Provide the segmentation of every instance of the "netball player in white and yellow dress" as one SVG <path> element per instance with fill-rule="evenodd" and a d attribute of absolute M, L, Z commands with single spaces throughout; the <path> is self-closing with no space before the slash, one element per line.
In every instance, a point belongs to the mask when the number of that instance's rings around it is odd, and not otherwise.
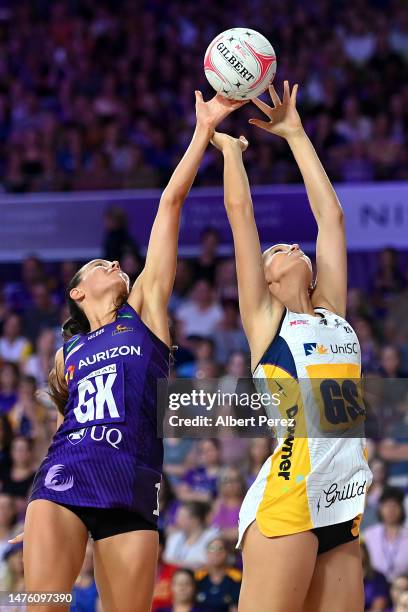
<path fill-rule="evenodd" d="M 358 538 L 358 527 L 364 507 L 365 492 L 372 478 L 366 461 L 365 442 L 360 433 L 364 410 L 358 387 L 360 375 L 360 347 L 354 331 L 345 319 L 347 282 L 345 235 L 343 213 L 335 193 L 312 145 L 304 131 L 296 107 L 297 84 L 290 94 L 289 83 L 285 82 L 282 102 L 271 85 L 272 108 L 259 100 L 253 100 L 270 121 L 250 120 L 255 126 L 286 139 L 303 176 L 311 209 L 318 226 L 316 249 L 317 282 L 313 282 L 312 264 L 297 244 L 277 244 L 262 254 L 242 154 L 248 144 L 244 138 L 236 139 L 224 134 L 215 134 L 212 143 L 223 152 L 225 203 L 234 238 L 241 316 L 250 347 L 253 376 L 259 392 L 280 393 L 281 405 L 269 410 L 270 416 L 295 418 L 292 426 L 280 430 L 277 448 L 264 465 L 245 498 L 240 512 L 239 543 L 243 551 L 244 572 L 239 607 L 239 612 L 361 612 L 364 608 L 362 571 Z M 294 217 L 294 235 L 297 221 Z"/>

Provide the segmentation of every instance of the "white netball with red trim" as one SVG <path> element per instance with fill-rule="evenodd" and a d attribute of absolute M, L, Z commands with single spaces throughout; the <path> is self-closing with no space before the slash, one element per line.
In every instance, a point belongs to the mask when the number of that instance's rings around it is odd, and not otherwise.
<path fill-rule="evenodd" d="M 232 28 L 220 34 L 210 43 L 205 54 L 204 67 L 206 77 L 213 88 L 223 96 L 231 99 L 240 100 L 250 99 L 258 96 L 266 90 L 276 73 L 276 54 L 270 42 L 262 35 L 255 30 L 243 28 Z"/>

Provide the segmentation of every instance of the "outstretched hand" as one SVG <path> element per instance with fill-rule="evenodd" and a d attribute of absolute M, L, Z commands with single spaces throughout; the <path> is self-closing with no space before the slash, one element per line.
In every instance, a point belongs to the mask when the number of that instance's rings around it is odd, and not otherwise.
<path fill-rule="evenodd" d="M 221 121 L 223 121 L 230 113 L 248 103 L 248 101 L 239 101 L 227 99 L 219 94 L 217 94 L 207 102 L 204 102 L 201 91 L 195 91 L 196 103 L 196 109 L 197 125 L 204 127 L 213 131 Z"/>
<path fill-rule="evenodd" d="M 211 144 L 221 151 L 223 152 L 229 148 L 236 148 L 242 152 L 246 150 L 249 144 L 245 137 L 242 134 L 238 139 L 224 133 L 214 132 L 213 136 L 211 139 Z"/>
<path fill-rule="evenodd" d="M 289 83 L 286 79 L 284 83 L 284 92 L 282 102 L 273 85 L 269 85 L 269 92 L 274 106 L 272 107 L 255 97 L 252 101 L 255 105 L 267 115 L 269 122 L 254 118 L 249 120 L 251 124 L 286 139 L 301 132 L 303 129 L 300 117 L 296 108 L 296 99 L 298 88 L 297 84 L 294 85 L 291 93 L 289 87 Z"/>

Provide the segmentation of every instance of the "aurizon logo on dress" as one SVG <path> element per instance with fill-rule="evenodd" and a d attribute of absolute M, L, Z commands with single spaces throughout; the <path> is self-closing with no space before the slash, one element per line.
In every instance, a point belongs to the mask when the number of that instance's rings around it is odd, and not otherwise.
<path fill-rule="evenodd" d="M 85 359 L 80 359 L 78 366 L 79 370 L 84 367 L 98 363 L 101 361 L 103 361 L 121 356 L 137 356 L 142 357 L 141 346 L 133 346 L 124 345 L 120 346 L 113 347 L 84 358 Z"/>

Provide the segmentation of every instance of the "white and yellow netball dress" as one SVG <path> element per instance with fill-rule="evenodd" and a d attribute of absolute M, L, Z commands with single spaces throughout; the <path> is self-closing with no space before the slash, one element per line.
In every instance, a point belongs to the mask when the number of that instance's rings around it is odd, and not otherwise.
<path fill-rule="evenodd" d="M 277 431 L 278 445 L 262 467 L 255 481 L 248 491 L 241 508 L 239 523 L 239 545 L 248 526 L 256 519 L 260 532 L 269 537 L 286 535 L 344 522 L 363 514 L 366 492 L 372 477 L 367 461 L 364 434 L 364 406 L 359 382 L 361 378 L 360 346 L 356 335 L 345 319 L 323 308 L 315 308 L 316 316 L 286 311 L 277 334 L 254 371 L 254 382 L 258 392 L 272 395 L 278 393 L 281 400 L 278 407 L 272 401 L 267 413 L 270 418 L 288 419 Z"/>

